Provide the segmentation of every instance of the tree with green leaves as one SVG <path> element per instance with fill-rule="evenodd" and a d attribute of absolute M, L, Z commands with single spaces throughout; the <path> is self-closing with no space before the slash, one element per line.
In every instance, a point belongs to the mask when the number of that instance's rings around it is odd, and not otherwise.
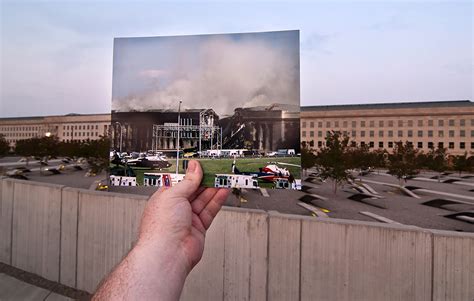
<path fill-rule="evenodd" d="M 7 155 L 9 153 L 10 149 L 9 143 L 8 143 L 3 134 L 0 134 L 0 157 Z"/>
<path fill-rule="evenodd" d="M 96 140 L 88 140 L 82 144 L 82 156 L 86 158 L 88 163 L 91 168 L 91 172 L 96 174 L 107 168 L 109 165 L 109 160 L 110 160 L 109 156 L 110 142 L 109 138 L 105 137 L 101 137 L 100 139 Z"/>
<path fill-rule="evenodd" d="M 348 154 L 349 148 L 349 136 L 342 136 L 340 132 L 336 131 L 330 131 L 326 137 L 326 145 L 317 153 L 317 163 L 320 168 L 320 175 L 322 179 L 332 179 L 334 186 L 334 194 L 336 194 L 338 185 L 348 181 L 352 176 L 348 170 L 350 167 L 350 162 Z"/>
<path fill-rule="evenodd" d="M 314 167 L 316 164 L 316 157 L 311 149 L 308 148 L 304 146 L 304 147 L 301 148 L 301 165 L 303 170 L 305 170 Z"/>
<path fill-rule="evenodd" d="M 15 154 L 25 157 L 26 161 L 26 166 L 28 166 L 30 157 L 36 155 L 38 142 L 39 138 L 32 138 L 28 139 L 18 140 L 16 143 L 15 150 Z"/>
<path fill-rule="evenodd" d="M 437 146 L 439 147 L 435 149 L 433 148 L 427 153 L 426 162 L 428 168 L 433 171 L 438 172 L 438 182 L 440 182 L 441 177 L 441 173 L 445 171 L 448 167 L 448 157 L 447 150 L 448 149 Z"/>
<path fill-rule="evenodd" d="M 453 169 L 458 172 L 459 172 L 459 176 L 461 176 L 462 172 L 467 172 L 471 170 L 467 154 L 467 152 L 466 152 L 462 155 L 453 156 L 452 161 L 453 159 Z"/>
<path fill-rule="evenodd" d="M 417 159 L 418 149 L 415 149 L 412 143 L 400 141 L 396 143 L 392 154 L 389 154 L 388 159 L 388 173 L 396 177 L 399 181 L 401 187 L 404 180 L 406 182 L 407 177 L 413 176 L 419 173 L 419 167 L 418 169 Z"/>

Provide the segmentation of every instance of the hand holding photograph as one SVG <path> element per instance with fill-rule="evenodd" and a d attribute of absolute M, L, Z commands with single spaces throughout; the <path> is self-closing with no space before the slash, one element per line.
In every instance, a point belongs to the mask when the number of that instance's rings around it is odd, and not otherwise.
<path fill-rule="evenodd" d="M 114 45 L 112 112 L 112 135 L 110 181 L 111 186 L 171 186 L 183 179 L 189 159 L 199 160 L 204 172 L 203 185 L 208 187 L 301 189 L 300 128 L 299 30 L 273 32 L 130 38 L 115 38 Z"/>

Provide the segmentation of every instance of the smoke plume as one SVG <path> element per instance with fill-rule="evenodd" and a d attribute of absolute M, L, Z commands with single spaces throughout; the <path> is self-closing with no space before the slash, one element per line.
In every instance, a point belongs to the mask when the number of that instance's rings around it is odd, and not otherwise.
<path fill-rule="evenodd" d="M 155 109 L 162 109 L 177 110 L 177 100 L 183 100 L 182 109 L 189 109 L 212 108 L 220 116 L 233 114 L 234 109 L 238 107 L 264 106 L 276 103 L 299 105 L 299 62 L 297 57 L 278 47 L 273 46 L 268 42 L 256 40 L 233 40 L 227 37 L 221 36 L 207 39 L 192 51 L 192 55 L 188 52 L 177 49 L 169 68 L 165 70 L 143 69 L 135 75 L 147 83 L 148 89 L 122 97 L 114 97 L 112 104 L 113 111 L 143 111 Z"/>

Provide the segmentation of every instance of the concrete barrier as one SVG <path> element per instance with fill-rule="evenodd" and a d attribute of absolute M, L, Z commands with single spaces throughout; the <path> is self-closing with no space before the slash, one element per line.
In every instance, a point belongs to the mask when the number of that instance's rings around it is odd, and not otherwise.
<path fill-rule="evenodd" d="M 231 299 L 256 300 L 472 300 L 474 296 L 474 234 L 429 230 L 408 226 L 289 215 L 263 211 L 224 207 L 207 233 L 204 257 L 187 278 L 181 300 L 226 300 Z M 79 289 L 93 292 L 103 277 L 119 262 L 132 246 L 137 236 L 140 218 L 146 202 L 146 197 L 91 191 L 19 180 L 0 179 L 0 261 Z"/>
<path fill-rule="evenodd" d="M 13 199 L 14 181 L 9 179 L 2 179 L 0 183 L 0 261 L 11 265 L 12 230 L 13 210 Z"/>
<path fill-rule="evenodd" d="M 433 292 L 433 300 L 474 300 L 474 234 L 455 233 L 448 231 L 432 231 L 433 233 Z"/>
<path fill-rule="evenodd" d="M 146 198 L 139 198 L 130 199 L 129 195 L 80 190 L 78 197 L 78 208 L 77 261 L 77 288 L 86 291 L 93 292 L 96 288 L 102 278 L 111 271 L 114 266 L 125 256 L 132 246 L 137 235 L 140 218 L 146 202 Z"/>
<path fill-rule="evenodd" d="M 63 186 L 23 181 L 16 181 L 14 184 L 13 201 L 12 238 L 12 248 L 11 265 L 20 269 L 37 274 L 47 279 L 55 281 L 59 281 L 60 239 L 60 224 L 61 190 Z"/>

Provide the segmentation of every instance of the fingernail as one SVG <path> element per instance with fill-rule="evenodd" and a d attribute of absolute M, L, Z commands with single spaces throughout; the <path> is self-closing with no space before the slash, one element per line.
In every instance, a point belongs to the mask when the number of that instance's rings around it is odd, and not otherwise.
<path fill-rule="evenodd" d="M 194 173 L 196 170 L 197 166 L 197 162 L 193 160 L 191 162 L 190 160 L 188 165 L 187 172 L 188 173 Z"/>

